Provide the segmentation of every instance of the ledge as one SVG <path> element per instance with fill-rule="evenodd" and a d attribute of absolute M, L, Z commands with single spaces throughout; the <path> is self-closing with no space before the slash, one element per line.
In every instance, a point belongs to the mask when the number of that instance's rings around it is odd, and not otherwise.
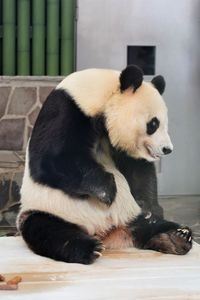
<path fill-rule="evenodd" d="M 0 81 L 6 81 L 10 82 L 23 81 L 27 80 L 28 81 L 39 81 L 52 82 L 59 81 L 65 78 L 65 76 L 0 76 Z"/>

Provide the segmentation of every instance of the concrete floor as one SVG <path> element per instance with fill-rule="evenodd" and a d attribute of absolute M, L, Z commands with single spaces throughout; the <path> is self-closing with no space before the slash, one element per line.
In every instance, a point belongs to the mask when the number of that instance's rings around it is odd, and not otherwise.
<path fill-rule="evenodd" d="M 172 221 L 188 226 L 193 230 L 194 240 L 200 244 L 200 195 L 197 196 L 178 196 L 161 198 L 159 201 L 160 204 L 164 209 L 165 218 Z"/>

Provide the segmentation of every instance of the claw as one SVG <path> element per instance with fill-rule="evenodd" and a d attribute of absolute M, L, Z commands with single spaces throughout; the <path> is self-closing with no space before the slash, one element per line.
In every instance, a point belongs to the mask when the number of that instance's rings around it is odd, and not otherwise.
<path fill-rule="evenodd" d="M 152 215 L 152 213 L 150 212 L 148 212 L 145 217 L 145 219 L 149 219 Z"/>
<path fill-rule="evenodd" d="M 178 230 L 177 228 L 178 234 L 179 235 L 184 235 L 182 236 L 189 234 L 189 230 L 186 228 L 179 228 Z"/>
<path fill-rule="evenodd" d="M 94 254 L 99 257 L 103 256 L 102 255 L 102 253 L 97 251 L 94 251 Z"/>
<path fill-rule="evenodd" d="M 99 243 L 96 247 L 97 250 L 104 251 L 105 249 L 105 245 L 104 247 L 103 243 L 99 242 Z"/>
<path fill-rule="evenodd" d="M 105 251 L 106 247 L 102 245 L 101 250 L 104 251 Z"/>
<path fill-rule="evenodd" d="M 182 232 L 185 233 L 189 233 L 189 230 L 187 229 L 182 229 Z"/>
<path fill-rule="evenodd" d="M 175 234 L 180 237 L 183 235 L 182 232 L 183 231 L 180 231 Z"/>

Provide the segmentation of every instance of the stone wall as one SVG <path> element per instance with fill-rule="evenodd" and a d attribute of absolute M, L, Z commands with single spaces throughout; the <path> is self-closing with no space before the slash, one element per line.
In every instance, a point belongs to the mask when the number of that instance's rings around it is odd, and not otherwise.
<path fill-rule="evenodd" d="M 17 213 L 19 209 L 20 190 L 24 168 L 24 162 L 25 160 L 23 152 L 0 151 L 0 232 L 2 228 L 7 228 L 9 232 L 11 228 L 15 228 L 15 222 Z"/>
<path fill-rule="evenodd" d="M 51 91 L 62 79 L 62 77 L 0 77 L 0 236 L 10 232 L 14 233 L 16 232 L 15 225 L 16 216 L 19 209 L 20 191 L 24 167 L 24 154 L 27 143 L 29 137 L 38 114 L 47 96 Z"/>
<path fill-rule="evenodd" d="M 25 150 L 26 145 L 36 119 L 40 109 L 47 96 L 50 92 L 57 84 L 63 77 L 17 77 L 10 77 L 4 76 L 0 78 L 0 150 L 15 150 L 13 151 Z"/>

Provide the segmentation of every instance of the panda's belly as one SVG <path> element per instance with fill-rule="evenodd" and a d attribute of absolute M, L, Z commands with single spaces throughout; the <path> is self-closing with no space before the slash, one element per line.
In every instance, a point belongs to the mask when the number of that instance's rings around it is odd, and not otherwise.
<path fill-rule="evenodd" d="M 39 184 L 34 182 L 30 176 L 28 165 L 28 157 L 27 157 L 24 176 L 21 191 L 21 213 L 30 210 L 38 210 L 50 213 L 59 217 L 69 222 L 75 223 L 85 229 L 90 234 L 104 235 L 107 232 L 114 227 L 124 227 L 129 221 L 134 219 L 139 214 L 141 210 L 132 196 L 127 182 L 125 178 L 115 167 L 112 163 L 105 159 L 102 163 L 105 169 L 114 175 L 117 188 L 117 194 L 115 199 L 111 206 L 109 207 L 104 204 L 97 199 L 93 198 L 85 200 L 68 196 L 61 191 Z"/>

